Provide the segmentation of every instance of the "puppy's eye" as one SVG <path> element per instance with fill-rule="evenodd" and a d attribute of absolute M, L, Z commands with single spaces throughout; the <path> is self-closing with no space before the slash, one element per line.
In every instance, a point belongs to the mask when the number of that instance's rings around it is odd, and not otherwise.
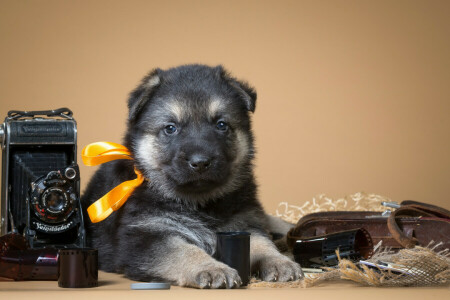
<path fill-rule="evenodd" d="M 223 121 L 218 121 L 216 125 L 217 129 L 221 131 L 226 131 L 228 128 L 228 124 Z"/>
<path fill-rule="evenodd" d="M 164 131 L 166 134 L 170 135 L 176 133 L 177 129 L 176 126 L 175 126 L 172 124 L 165 126 Z"/>

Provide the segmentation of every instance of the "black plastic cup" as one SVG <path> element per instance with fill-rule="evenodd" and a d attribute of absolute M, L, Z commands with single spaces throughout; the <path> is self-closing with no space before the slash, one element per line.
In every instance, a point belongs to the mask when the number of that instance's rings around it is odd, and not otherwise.
<path fill-rule="evenodd" d="M 336 250 L 339 250 L 339 254 L 340 258 L 344 258 L 353 261 L 358 261 L 361 259 L 366 259 L 371 257 L 373 253 L 373 243 L 370 235 L 367 230 L 361 228 L 353 230 L 340 232 L 319 236 L 301 239 L 297 240 L 294 245 L 293 253 L 295 261 L 299 263 L 303 267 L 311 267 L 334 266 L 338 264 L 338 258 L 336 254 Z"/>
<path fill-rule="evenodd" d="M 59 250 L 58 271 L 58 286 L 65 288 L 83 288 L 98 287 L 98 252 L 96 249 L 86 248 L 72 248 L 70 249 L 63 249 Z"/>
<path fill-rule="evenodd" d="M 226 264 L 237 271 L 242 281 L 242 286 L 246 286 L 249 282 L 250 278 L 250 232 L 216 232 L 217 240 L 215 258 L 220 261 Z"/>

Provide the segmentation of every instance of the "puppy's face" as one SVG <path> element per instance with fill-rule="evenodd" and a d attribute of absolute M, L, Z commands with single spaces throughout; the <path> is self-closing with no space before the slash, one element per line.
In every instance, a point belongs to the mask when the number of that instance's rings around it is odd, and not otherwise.
<path fill-rule="evenodd" d="M 200 204 L 237 189 L 245 178 L 251 174 L 251 160 L 253 156 L 253 139 L 250 129 L 249 111 L 254 111 L 256 96 L 253 90 L 246 85 L 228 76 L 221 67 L 212 68 L 204 66 L 194 65 L 180 67 L 164 71 L 158 70 L 149 74 L 131 95 L 129 103 L 130 109 L 129 129 L 127 139 L 130 144 L 137 166 L 150 181 L 151 185 L 166 197 L 181 200 L 186 200 Z"/>

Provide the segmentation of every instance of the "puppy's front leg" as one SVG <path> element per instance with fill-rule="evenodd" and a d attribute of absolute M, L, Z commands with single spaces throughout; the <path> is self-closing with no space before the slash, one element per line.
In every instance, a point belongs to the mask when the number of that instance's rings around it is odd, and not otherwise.
<path fill-rule="evenodd" d="M 242 282 L 237 271 L 218 261 L 213 258 L 202 249 L 195 245 L 186 242 L 183 238 L 175 236 L 168 238 L 162 254 L 161 259 L 156 261 L 156 265 L 152 267 L 153 272 L 157 273 L 160 277 L 165 278 L 181 286 L 187 286 L 201 288 L 232 288 L 239 287 Z"/>
<path fill-rule="evenodd" d="M 281 282 L 296 280 L 303 277 L 303 273 L 300 266 L 279 252 L 271 240 L 261 234 L 252 232 L 250 246 L 250 256 L 252 273 L 259 273 L 260 277 L 263 281 L 283 281 Z"/>

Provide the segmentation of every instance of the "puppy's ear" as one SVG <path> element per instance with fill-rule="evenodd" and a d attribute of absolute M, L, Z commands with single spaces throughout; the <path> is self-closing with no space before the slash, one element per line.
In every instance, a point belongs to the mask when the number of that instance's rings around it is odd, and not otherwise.
<path fill-rule="evenodd" d="M 130 93 L 128 101 L 129 117 L 128 121 L 133 122 L 138 116 L 159 85 L 161 84 L 161 75 L 159 75 L 163 72 L 159 69 L 154 69 L 147 74 L 142 80 L 138 87 Z"/>
<path fill-rule="evenodd" d="M 257 95 L 256 91 L 245 81 L 239 80 L 233 77 L 220 65 L 215 68 L 216 74 L 219 78 L 223 79 L 228 82 L 231 86 L 238 94 L 240 98 L 245 104 L 248 111 L 254 112 L 256 107 L 256 103 Z"/>
<path fill-rule="evenodd" d="M 229 83 L 233 86 L 233 87 L 237 89 L 240 94 L 242 100 L 243 99 L 244 100 L 248 111 L 254 112 L 256 107 L 256 103 L 257 95 L 256 91 L 246 82 L 244 81 L 234 80 Z"/>

